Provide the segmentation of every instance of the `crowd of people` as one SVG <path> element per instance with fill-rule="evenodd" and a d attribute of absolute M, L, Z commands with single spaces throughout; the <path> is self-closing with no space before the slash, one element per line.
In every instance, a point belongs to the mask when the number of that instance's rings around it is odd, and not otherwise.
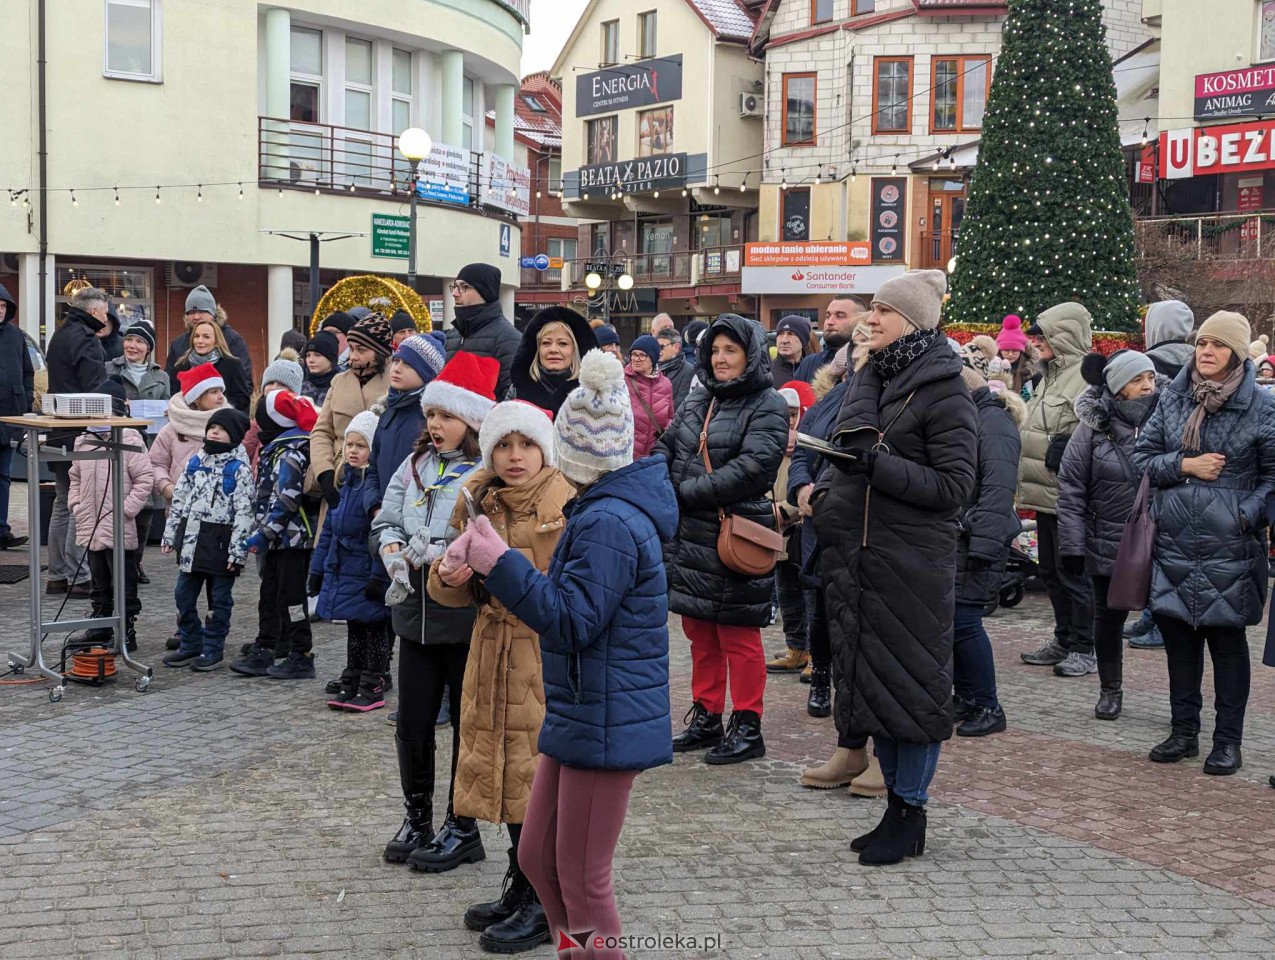
<path fill-rule="evenodd" d="M 732 313 L 678 328 L 663 314 L 624 351 L 617 331 L 562 306 L 540 310 L 521 333 L 501 312 L 499 269 L 473 263 L 452 281 L 456 320 L 445 336 L 366 308 L 333 314 L 283 348 L 256 380 L 245 345 L 208 289 L 195 288 L 186 300 L 186 330 L 158 365 L 154 330 L 144 321 L 122 328 L 100 290 L 80 290 L 48 348 L 50 391 L 107 393 L 121 415 L 133 400 L 167 401 L 167 422 L 154 436 L 128 431 L 124 475 L 113 479 L 105 459 L 57 465 L 47 592 L 90 599 L 95 616 L 112 616 L 114 524 L 125 522 L 125 642 L 134 649 L 151 526 L 179 567 L 166 666 L 291 682 L 316 678 L 311 616 L 345 623 L 346 655 L 326 689 L 328 708 L 360 715 L 385 707 L 397 645 L 396 747 L 405 814 L 383 857 L 433 875 L 486 858 L 480 822 L 507 826 L 509 867 L 501 894 L 462 913 L 491 952 L 530 950 L 558 932 L 591 928 L 602 941 L 620 934 L 610 869 L 636 775 L 690 751 L 719 766 L 762 758 L 767 679 L 794 675 L 809 684 L 808 714 L 832 718 L 837 742 L 829 760 L 802 771 L 801 785 L 888 798 L 880 824 L 850 844 L 864 865 L 892 864 L 925 852 L 929 793 L 943 742 L 1007 729 L 985 617 L 996 606 L 1024 515 L 1036 522 L 1039 572 L 1053 610 L 1054 634 L 1021 659 L 1066 679 L 1098 674 L 1096 720 L 1121 717 L 1123 644 L 1165 650 L 1173 722 L 1149 760 L 1171 763 L 1199 755 L 1204 648 L 1213 656 L 1217 716 L 1205 774 L 1238 771 L 1250 677 L 1245 629 L 1263 619 L 1275 488 L 1275 399 L 1257 380 L 1266 349 L 1239 314 L 1220 312 L 1201 323 L 1177 300 L 1149 306 L 1143 351 L 1094 352 L 1091 316 L 1081 303 L 1063 303 L 961 345 L 940 329 L 947 279 L 941 271 L 911 271 L 883 284 L 869 305 L 834 297 L 819 327 L 797 314 L 778 321 L 772 349 L 760 324 Z M 1145 600 L 1130 605 L 1119 565 L 1129 521 L 1145 506 L 1157 524 Z M 670 614 L 677 614 L 691 649 L 691 703 L 674 733 L 668 667 Z M 240 578 L 251 558 L 258 579 L 256 637 L 236 653 L 225 651 Z M 0 412 L 31 407 L 30 365 L 0 349 L 0 371 L 18 385 Z M 448 722 L 452 741 L 446 808 L 437 811 L 436 727 Z M 49 441 L 87 451 L 103 442 L 96 430 L 57 432 Z M 16 304 L 0 287 L 0 347 L 13 335 Z M 765 654 L 761 630 L 779 620 L 786 647 Z M 124 518 L 112 517 L 111 483 L 124 483 Z M 82 643 L 109 643 L 110 631 L 88 631 Z M 0 548 L 22 543 L 0 526 Z"/>

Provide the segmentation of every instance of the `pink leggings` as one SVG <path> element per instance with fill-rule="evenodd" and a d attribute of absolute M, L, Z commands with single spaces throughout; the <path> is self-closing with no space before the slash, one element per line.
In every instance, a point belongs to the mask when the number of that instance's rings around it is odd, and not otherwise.
<path fill-rule="evenodd" d="M 585 770 L 566 767 L 547 756 L 540 755 L 518 847 L 519 864 L 539 896 L 544 907 L 555 947 L 561 942 L 560 934 L 593 931 L 583 949 L 559 955 L 579 959 L 623 958 L 623 950 L 591 947 L 597 937 L 619 937 L 621 928 L 612 885 L 612 861 L 627 810 L 629 796 L 637 771 Z"/>

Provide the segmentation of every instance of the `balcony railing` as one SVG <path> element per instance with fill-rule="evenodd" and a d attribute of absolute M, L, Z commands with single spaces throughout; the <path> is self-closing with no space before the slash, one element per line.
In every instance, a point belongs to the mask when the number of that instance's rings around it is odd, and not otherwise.
<path fill-rule="evenodd" d="M 397 139 L 394 135 L 324 124 L 259 117 L 259 186 L 271 188 L 309 190 L 314 192 L 408 197 L 411 187 L 411 164 L 397 151 Z M 468 172 L 467 183 L 471 209 L 479 207 L 482 153 L 472 152 Z M 498 214 L 511 215 L 497 208 L 485 207 Z M 437 205 L 463 208 L 460 204 L 440 203 Z"/>
<path fill-rule="evenodd" d="M 703 283 L 731 283 L 740 281 L 743 247 L 736 245 L 732 246 L 706 248 L 702 250 L 636 254 L 629 256 L 615 255 L 614 263 L 622 265 L 638 286 L 685 286 Z M 588 256 L 566 261 L 562 272 L 567 276 L 568 289 L 584 287 L 586 272 L 585 265 L 593 261 Z"/>
<path fill-rule="evenodd" d="M 1187 250 L 1193 250 L 1196 257 L 1203 259 L 1224 259 L 1239 260 L 1275 258 L 1275 211 L 1255 211 L 1251 213 L 1143 218 L 1136 223 L 1140 250 L 1144 251 L 1151 245 L 1168 242 Z"/>

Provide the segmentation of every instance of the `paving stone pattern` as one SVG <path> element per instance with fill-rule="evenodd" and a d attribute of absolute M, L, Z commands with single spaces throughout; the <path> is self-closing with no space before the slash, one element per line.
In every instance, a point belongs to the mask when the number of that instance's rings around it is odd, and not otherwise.
<path fill-rule="evenodd" d="M 1097 677 L 1068 681 L 1018 663 L 1018 654 L 1047 636 L 1048 604 L 1031 595 L 1021 607 L 989 620 L 1010 727 L 1005 735 L 947 745 L 936 781 L 926 856 L 889 869 L 860 868 L 847 842 L 879 819 L 882 804 L 798 787 L 800 764 L 826 756 L 836 741 L 831 722 L 805 716 L 806 688 L 789 676 L 771 678 L 764 724 L 768 759 L 734 768 L 710 768 L 693 755 L 639 777 L 614 870 L 622 915 L 631 935 L 721 936 L 720 950 L 630 950 L 630 957 L 835 958 L 1131 956 L 1135 957 L 1275 957 L 1275 794 L 1264 781 L 1275 768 L 1275 673 L 1255 665 L 1242 775 L 1221 781 L 1203 776 L 1197 762 L 1167 768 L 1149 764 L 1144 752 L 1168 730 L 1162 654 L 1128 652 L 1126 716 L 1114 724 L 1092 719 Z M 101 689 L 70 685 L 61 704 L 50 704 L 45 683 L 0 687 L 0 957 L 164 958 L 315 957 L 473 958 L 484 955 L 459 919 L 466 904 L 498 894 L 505 862 L 505 832 L 486 826 L 487 861 L 433 878 L 382 863 L 379 854 L 401 811 L 391 729 L 383 715 L 339 716 L 323 707 L 322 681 L 339 671 L 345 631 L 338 625 L 315 626 L 320 680 L 288 683 L 168 670 L 158 664 L 172 623 L 173 567 L 155 551 L 146 561 L 155 583 L 143 588 L 142 660 L 156 665 L 157 680 L 144 696 L 125 679 Z M 0 587 L 0 651 L 26 647 L 27 584 Z M 689 703 L 689 657 L 686 639 L 672 622 L 674 725 Z M 230 647 L 251 639 L 255 622 L 254 580 L 241 582 Z M 445 769 L 451 737 L 440 732 L 440 769 Z M 769 630 L 767 651 L 783 646 L 779 632 Z"/>

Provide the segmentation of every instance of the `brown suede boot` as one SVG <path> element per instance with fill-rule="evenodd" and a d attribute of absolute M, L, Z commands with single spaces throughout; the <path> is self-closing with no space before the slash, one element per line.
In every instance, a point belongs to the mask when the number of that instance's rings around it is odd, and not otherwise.
<path fill-rule="evenodd" d="M 869 755 L 869 761 L 865 770 L 853 779 L 849 786 L 849 793 L 854 796 L 872 798 L 882 797 L 886 795 L 886 787 L 878 760 L 874 755 Z"/>
<path fill-rule="evenodd" d="M 810 663 L 810 656 L 808 652 L 789 648 L 785 650 L 783 654 L 766 663 L 767 673 L 798 673 Z"/>
<path fill-rule="evenodd" d="M 869 768 L 869 759 L 864 749 L 854 750 L 838 747 L 827 763 L 806 768 L 799 779 L 802 786 L 818 789 L 832 789 L 848 785 L 857 777 Z"/>

